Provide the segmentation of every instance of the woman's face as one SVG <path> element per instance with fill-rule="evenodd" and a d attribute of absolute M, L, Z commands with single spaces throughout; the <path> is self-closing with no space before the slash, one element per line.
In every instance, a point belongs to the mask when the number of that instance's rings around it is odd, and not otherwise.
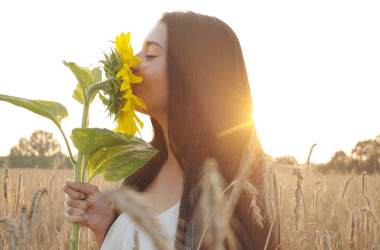
<path fill-rule="evenodd" d="M 134 72 L 134 75 L 142 77 L 143 82 L 131 85 L 133 94 L 141 98 L 147 106 L 147 110 L 136 106 L 136 111 L 146 114 L 158 120 L 161 115 L 166 115 L 167 111 L 168 97 L 169 92 L 168 85 L 168 80 L 166 64 L 166 56 L 167 46 L 166 42 L 167 30 L 166 25 L 162 23 L 158 23 L 150 32 L 145 39 L 142 49 L 136 56 L 143 60 L 142 62 L 131 68 Z"/>

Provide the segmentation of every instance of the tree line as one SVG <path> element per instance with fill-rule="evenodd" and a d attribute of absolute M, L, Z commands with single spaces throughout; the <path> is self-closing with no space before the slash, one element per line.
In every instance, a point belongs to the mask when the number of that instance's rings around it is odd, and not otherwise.
<path fill-rule="evenodd" d="M 329 162 L 325 163 L 315 164 L 316 171 L 324 174 L 329 173 L 352 173 L 353 171 L 358 174 L 359 174 L 365 171 L 369 174 L 376 173 L 374 172 L 380 173 L 380 135 L 376 135 L 375 139 L 370 139 L 357 142 L 355 146 L 351 151 L 351 155 L 348 156 L 344 151 L 340 150 L 335 152 L 335 153 L 331 158 Z"/>
<path fill-rule="evenodd" d="M 53 137 L 53 133 L 48 132 L 41 130 L 35 130 L 28 139 L 23 137 L 19 139 L 19 143 L 16 145 L 11 147 L 10 152 L 7 158 L 8 163 L 9 167 L 18 168 L 44 168 L 42 169 L 51 168 L 73 168 L 72 164 L 69 157 L 61 152 L 61 146 L 59 142 Z M 6 162 L 6 159 L 0 159 L 0 165 Z"/>
<path fill-rule="evenodd" d="M 37 130 L 32 133 L 29 139 L 25 138 L 20 138 L 19 143 L 11 148 L 8 157 L 0 159 L 0 165 L 1 165 L 8 160 L 10 167 L 23 168 L 74 168 L 69 157 L 61 152 L 61 146 L 57 140 L 53 138 L 53 133 L 48 132 L 41 130 Z M 329 162 L 316 164 L 312 164 L 312 165 L 316 171 L 323 174 L 334 173 L 350 173 L 354 172 L 359 174 L 365 171 L 369 174 L 377 172 L 380 173 L 380 135 L 377 135 L 375 139 L 370 139 L 357 142 L 355 146 L 351 151 L 351 155 L 347 155 L 344 151 L 340 150 L 335 152 Z M 295 162 L 299 162 L 292 156 Z"/>

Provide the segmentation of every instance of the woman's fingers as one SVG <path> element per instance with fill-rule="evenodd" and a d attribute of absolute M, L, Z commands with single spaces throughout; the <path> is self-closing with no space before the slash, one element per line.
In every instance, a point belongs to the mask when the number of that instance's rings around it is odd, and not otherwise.
<path fill-rule="evenodd" d="M 87 194 L 90 195 L 95 193 L 99 191 L 98 187 L 95 185 L 89 183 L 79 182 L 75 182 L 70 180 L 66 180 L 66 185 L 71 189 L 87 195 Z"/>
<path fill-rule="evenodd" d="M 82 227 L 86 225 L 87 216 L 85 215 L 80 215 L 76 216 L 68 214 L 66 211 L 64 212 L 65 218 L 66 220 L 71 223 L 80 223 Z"/>
<path fill-rule="evenodd" d="M 71 216 L 78 216 L 85 215 L 86 213 L 86 211 L 82 209 L 80 209 L 73 207 L 69 206 L 66 202 L 65 204 L 65 211 Z"/>
<path fill-rule="evenodd" d="M 83 210 L 86 210 L 88 204 L 86 200 L 74 200 L 68 196 L 66 196 L 65 201 L 65 203 L 71 207 L 76 208 Z"/>
<path fill-rule="evenodd" d="M 64 184 L 62 189 L 63 189 L 64 192 L 71 198 L 75 200 L 83 200 L 85 198 L 85 194 L 82 193 L 74 190 L 70 188 L 69 187 L 68 185 Z"/>

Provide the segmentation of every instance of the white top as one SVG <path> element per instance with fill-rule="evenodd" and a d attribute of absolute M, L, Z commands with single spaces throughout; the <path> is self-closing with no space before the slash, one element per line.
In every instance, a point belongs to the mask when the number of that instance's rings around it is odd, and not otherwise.
<path fill-rule="evenodd" d="M 144 230 L 137 226 L 127 213 L 123 213 L 119 215 L 119 216 L 111 226 L 103 242 L 102 246 L 100 250 L 130 250 L 135 246 L 133 237 L 136 229 L 138 236 L 140 250 L 156 250 L 153 240 L 146 234 Z M 164 236 L 170 240 L 170 246 L 173 250 L 174 248 L 176 230 L 178 219 L 180 202 L 179 202 L 168 210 L 161 214 L 156 217 L 161 221 L 161 223 L 164 229 L 163 232 Z"/>

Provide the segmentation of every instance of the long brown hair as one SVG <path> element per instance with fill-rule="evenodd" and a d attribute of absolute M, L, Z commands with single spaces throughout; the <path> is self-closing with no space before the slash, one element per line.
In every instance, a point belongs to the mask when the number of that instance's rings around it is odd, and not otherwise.
<path fill-rule="evenodd" d="M 175 246 L 180 250 L 182 245 L 187 249 L 196 249 L 199 242 L 197 228 L 195 221 L 194 211 L 197 204 L 199 193 L 195 188 L 200 180 L 202 168 L 205 158 L 212 157 L 216 159 L 222 174 L 228 185 L 234 180 L 244 151 L 253 132 L 255 137 L 256 159 L 252 164 L 252 170 L 246 178 L 250 179 L 263 198 L 263 169 L 264 163 L 260 155 L 264 153 L 256 134 L 252 119 L 252 100 L 250 87 L 241 47 L 237 36 L 229 26 L 217 18 L 188 11 L 184 12 L 177 11 L 163 14 L 159 21 L 167 25 L 167 66 L 169 82 L 168 119 L 168 130 L 171 149 L 184 173 L 184 183 L 179 212 L 179 221 L 186 222 L 177 224 L 177 236 Z M 248 213 L 251 200 L 248 194 L 242 192 L 239 198 L 233 214 L 231 225 L 238 241 L 239 249 L 263 249 L 266 241 L 270 226 L 265 211 L 264 199 L 260 199 L 259 205 L 264 216 L 264 228 L 260 228 L 252 219 L 252 213 Z M 163 130 L 160 125 L 155 119 L 151 118 L 154 136 L 150 144 L 159 149 L 159 153 L 144 166 L 124 180 L 123 184 L 131 187 L 141 192 L 154 180 L 168 157 L 168 153 Z M 273 249 L 278 246 L 280 239 L 280 228 L 278 215 L 269 240 L 268 249 Z M 243 124 L 252 124 L 219 138 L 220 133 Z"/>

